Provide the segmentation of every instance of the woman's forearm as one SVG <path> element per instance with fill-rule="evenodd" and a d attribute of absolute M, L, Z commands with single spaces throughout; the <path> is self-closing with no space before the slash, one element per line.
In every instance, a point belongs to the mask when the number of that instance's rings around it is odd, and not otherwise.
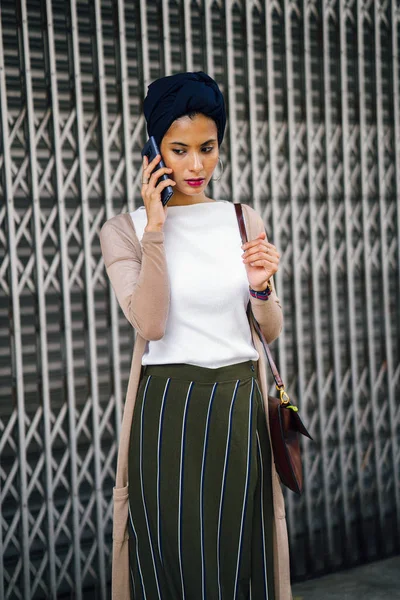
<path fill-rule="evenodd" d="M 268 298 L 269 299 L 260 299 L 250 296 L 250 300 L 253 313 L 266 339 L 267 343 L 270 343 L 279 336 L 283 325 L 283 314 L 281 305 L 279 299 L 276 294 L 273 278 L 270 279 L 272 291 Z"/>

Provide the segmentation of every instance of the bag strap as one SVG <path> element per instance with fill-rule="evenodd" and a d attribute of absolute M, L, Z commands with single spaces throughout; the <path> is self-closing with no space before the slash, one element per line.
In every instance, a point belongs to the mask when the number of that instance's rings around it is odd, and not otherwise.
<path fill-rule="evenodd" d="M 262 343 L 276 384 L 277 389 L 285 394 L 284 389 L 285 387 L 276 365 L 273 359 L 269 346 L 252 310 L 250 301 L 249 299 L 248 310 L 251 318 Z M 238 223 L 242 241 L 243 244 L 248 241 L 242 206 L 240 203 L 234 203 Z"/>

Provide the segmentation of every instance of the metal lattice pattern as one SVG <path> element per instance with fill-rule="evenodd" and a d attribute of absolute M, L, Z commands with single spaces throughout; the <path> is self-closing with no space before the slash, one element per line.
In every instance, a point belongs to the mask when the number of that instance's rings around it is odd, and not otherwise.
<path fill-rule="evenodd" d="M 98 240 L 100 225 L 115 213 L 134 209 L 140 202 L 140 151 L 147 137 L 141 106 L 148 84 L 159 76 L 185 70 L 204 70 L 218 80 L 228 102 L 228 125 L 222 151 L 225 172 L 212 191 L 215 197 L 251 203 L 263 216 L 271 239 L 281 251 L 282 263 L 276 281 L 285 311 L 285 329 L 275 345 L 283 377 L 298 400 L 316 443 L 303 446 L 307 486 L 302 499 L 286 495 L 294 575 L 300 577 L 400 552 L 400 140 L 400 0 L 214 0 L 149 1 L 99 0 L 2 0 L 0 6 L 0 312 L 1 316 L 0 461 L 0 598 L 55 598 L 72 592 L 80 600 L 94 587 L 98 598 L 107 598 L 111 542 L 111 499 L 121 414 L 134 337 L 116 303 L 104 272 Z"/>

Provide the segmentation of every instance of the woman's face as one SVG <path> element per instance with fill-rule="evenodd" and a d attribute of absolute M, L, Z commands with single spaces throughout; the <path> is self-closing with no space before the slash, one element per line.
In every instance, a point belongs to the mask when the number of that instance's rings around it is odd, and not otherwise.
<path fill-rule="evenodd" d="M 176 183 L 173 194 L 180 193 L 191 196 L 200 194 L 204 195 L 204 191 L 211 178 L 218 161 L 219 153 L 216 122 L 202 114 L 198 114 L 191 118 L 186 115 L 175 120 L 164 135 L 161 142 L 160 151 L 165 164 L 174 170 L 170 176 Z M 191 183 L 197 179 L 203 180 L 198 184 Z"/>

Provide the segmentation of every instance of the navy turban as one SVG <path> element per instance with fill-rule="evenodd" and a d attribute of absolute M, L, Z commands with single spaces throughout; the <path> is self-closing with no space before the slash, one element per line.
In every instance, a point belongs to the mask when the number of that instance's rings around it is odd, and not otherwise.
<path fill-rule="evenodd" d="M 218 133 L 218 141 L 220 145 L 223 139 L 226 121 L 226 114 L 223 96 L 215 80 L 203 72 L 194 72 L 178 73 L 173 75 L 160 78 L 156 80 L 148 86 L 148 92 L 143 104 L 143 109 L 147 124 L 148 137 L 154 136 L 158 145 L 174 120 L 191 112 L 199 112 L 212 119 L 216 122 Z"/>

